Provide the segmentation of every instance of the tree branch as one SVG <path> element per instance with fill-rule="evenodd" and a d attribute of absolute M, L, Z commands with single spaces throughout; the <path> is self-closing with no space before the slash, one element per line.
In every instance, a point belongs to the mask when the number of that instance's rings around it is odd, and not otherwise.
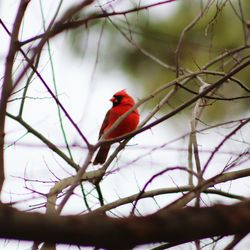
<path fill-rule="evenodd" d="M 1 192 L 5 177 L 4 172 L 4 132 L 5 120 L 7 104 L 8 99 L 12 91 L 13 87 L 12 76 L 12 72 L 14 63 L 14 59 L 17 51 L 18 51 L 18 36 L 21 25 L 25 11 L 29 2 L 29 0 L 21 0 L 18 8 L 15 20 L 13 26 L 13 30 L 11 34 L 11 39 L 10 41 L 9 50 L 7 55 L 5 64 L 6 64 L 5 68 L 4 77 L 2 88 L 0 108 L 0 192 Z"/>
<path fill-rule="evenodd" d="M 94 246 L 112 249 L 128 249 L 139 244 L 165 242 L 180 244 L 191 241 L 208 237 L 223 236 L 246 233 L 250 231 L 250 200 L 233 205 L 216 205 L 212 207 L 197 208 L 191 207 L 180 209 L 166 209 L 151 215 L 143 217 L 133 217 L 117 219 L 99 215 L 68 216 L 45 215 L 37 213 L 28 213 L 22 212 L 4 205 L 0 205 L 0 237 L 4 238 L 15 239 L 43 241 L 49 243 L 54 243 L 75 244 L 83 246 Z"/>

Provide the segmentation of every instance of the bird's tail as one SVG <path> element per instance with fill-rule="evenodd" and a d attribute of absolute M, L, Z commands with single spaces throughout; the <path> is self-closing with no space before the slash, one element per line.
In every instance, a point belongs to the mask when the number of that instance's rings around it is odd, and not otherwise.
<path fill-rule="evenodd" d="M 95 165 L 99 164 L 103 164 L 106 160 L 110 149 L 110 144 L 105 144 L 101 146 L 94 160 L 93 164 Z"/>

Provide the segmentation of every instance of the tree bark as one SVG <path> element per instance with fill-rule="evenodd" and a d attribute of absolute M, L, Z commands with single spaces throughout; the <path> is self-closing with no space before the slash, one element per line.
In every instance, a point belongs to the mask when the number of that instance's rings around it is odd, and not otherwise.
<path fill-rule="evenodd" d="M 128 249 L 137 245 L 149 243 L 166 242 L 178 244 L 209 237 L 248 233 L 250 230 L 250 200 L 233 205 L 216 205 L 212 207 L 199 208 L 191 207 L 180 209 L 166 209 L 156 213 L 144 217 L 112 218 L 106 216 L 93 213 L 87 215 L 77 216 L 67 216 L 47 215 L 36 213 L 30 213 L 22 212 L 2 204 L 0 207 L 0 237 L 3 238 L 35 241 L 51 243 L 55 243 L 74 244 L 84 246 L 95 246 L 110 249 Z"/>

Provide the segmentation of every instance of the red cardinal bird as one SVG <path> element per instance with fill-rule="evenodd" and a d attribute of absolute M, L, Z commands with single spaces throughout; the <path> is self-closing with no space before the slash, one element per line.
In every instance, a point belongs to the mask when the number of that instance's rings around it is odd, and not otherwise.
<path fill-rule="evenodd" d="M 136 104 L 132 97 L 127 94 L 125 90 L 121 90 L 113 95 L 113 97 L 109 100 L 113 103 L 113 107 L 107 112 L 99 133 L 99 140 L 103 136 L 119 117 L 125 113 L 132 108 Z M 110 139 L 118 137 L 126 134 L 135 130 L 139 122 L 139 118 L 140 118 L 138 110 L 136 109 L 125 118 L 121 122 L 117 127 L 113 129 L 111 133 L 103 139 Z M 99 150 L 93 163 L 95 165 L 99 164 L 103 164 L 106 160 L 111 144 L 107 143 L 102 145 Z"/>

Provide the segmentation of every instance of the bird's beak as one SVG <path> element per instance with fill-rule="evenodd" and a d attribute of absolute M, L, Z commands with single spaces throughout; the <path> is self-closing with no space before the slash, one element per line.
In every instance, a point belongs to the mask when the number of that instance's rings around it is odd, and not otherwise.
<path fill-rule="evenodd" d="M 109 100 L 113 103 L 116 102 L 116 98 L 114 97 L 113 97 Z"/>

